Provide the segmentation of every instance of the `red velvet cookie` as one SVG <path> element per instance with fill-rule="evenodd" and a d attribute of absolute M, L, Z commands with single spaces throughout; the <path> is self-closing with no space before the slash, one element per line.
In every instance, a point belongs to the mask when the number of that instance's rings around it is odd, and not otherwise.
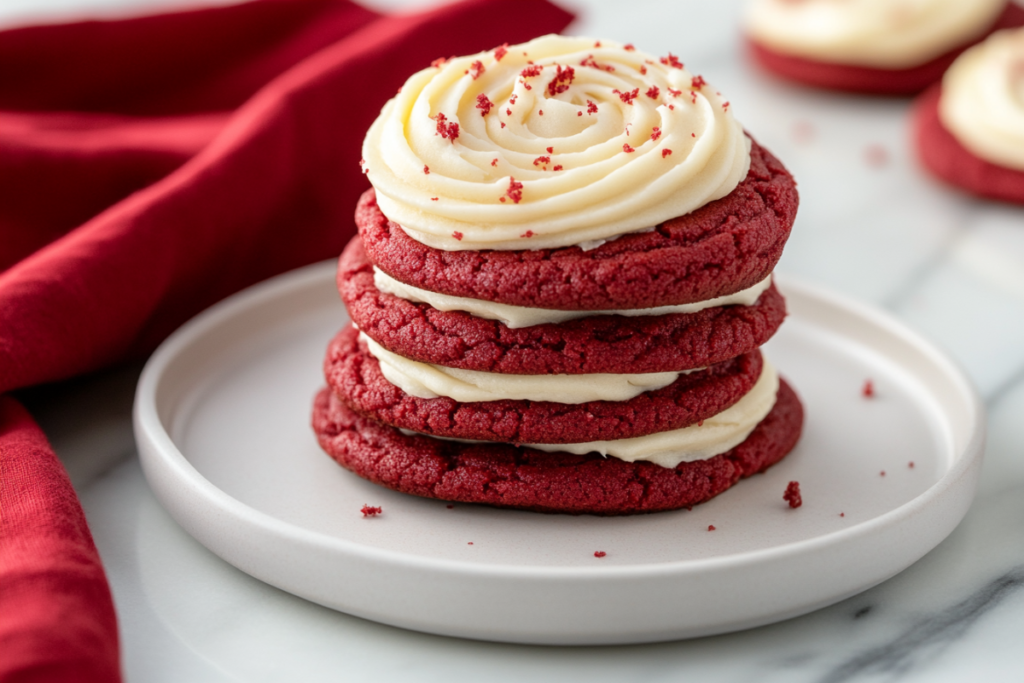
<path fill-rule="evenodd" d="M 431 291 L 522 306 L 568 310 L 595 310 L 641 308 L 697 302 L 740 291 L 765 279 L 778 261 L 796 215 L 798 196 L 793 178 L 773 155 L 753 142 L 749 175 L 728 195 L 688 214 L 665 222 L 651 232 L 626 235 L 586 252 L 577 247 L 518 251 L 440 251 L 417 242 L 379 212 L 372 189 L 363 195 L 356 210 L 356 222 L 370 260 L 395 279 Z"/>
<path fill-rule="evenodd" d="M 710 308 L 696 313 L 633 317 L 605 315 L 552 324 L 512 329 L 497 321 L 482 319 L 460 311 L 447 312 L 381 292 L 374 285 L 372 268 L 358 236 L 351 241 L 340 259 L 338 274 L 339 291 L 354 323 L 365 333 L 386 348 L 406 358 L 462 369 L 512 374 L 650 373 L 704 367 L 747 353 L 768 341 L 785 318 L 785 302 L 773 285 L 751 306 L 738 305 Z"/>
<path fill-rule="evenodd" d="M 1024 172 L 994 164 L 975 155 L 963 146 L 942 123 L 939 117 L 938 105 L 941 95 L 941 84 L 936 84 L 918 98 L 913 111 L 913 133 L 918 156 L 924 166 L 941 179 L 951 184 L 983 197 L 1015 203 L 1024 204 Z"/>
<path fill-rule="evenodd" d="M 628 438 L 685 427 L 719 413 L 737 401 L 752 388 L 760 375 L 763 361 L 759 350 L 696 372 L 682 375 L 672 384 L 659 390 L 645 392 L 627 402 L 596 401 L 573 405 L 560 403 L 519 400 L 461 403 L 448 398 L 421 399 L 408 395 L 384 377 L 377 361 L 358 340 L 358 332 L 351 325 L 340 332 L 329 345 L 324 364 L 325 378 L 335 394 L 352 409 L 363 415 L 392 426 L 443 437 L 519 443 L 574 443 Z"/>
<path fill-rule="evenodd" d="M 843 91 L 885 95 L 908 95 L 917 93 L 940 80 L 945 71 L 960 53 L 997 30 L 1024 25 L 1024 9 L 1009 2 L 996 23 L 987 33 L 919 66 L 901 69 L 884 69 L 823 62 L 778 52 L 751 39 L 747 40 L 749 51 L 755 61 L 767 70 L 790 80 L 812 86 Z"/>
<path fill-rule="evenodd" d="M 552 513 L 615 515 L 656 512 L 691 507 L 720 494 L 742 478 L 763 471 L 783 458 L 799 440 L 803 418 L 802 406 L 792 389 L 782 381 L 774 408 L 741 445 L 711 459 L 681 464 L 671 469 L 647 462 L 630 463 L 596 454 L 578 455 L 545 452 L 503 444 L 468 444 L 408 435 L 352 412 L 326 388 L 316 397 L 312 425 L 322 448 L 336 461 L 359 476 L 396 491 L 424 497 Z"/>

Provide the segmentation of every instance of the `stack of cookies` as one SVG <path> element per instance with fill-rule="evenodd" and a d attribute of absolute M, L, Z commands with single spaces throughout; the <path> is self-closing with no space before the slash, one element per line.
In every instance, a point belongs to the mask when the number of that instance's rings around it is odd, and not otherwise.
<path fill-rule="evenodd" d="M 722 95 L 673 55 L 655 57 L 612 41 L 548 36 L 523 44 L 439 62 L 410 78 L 366 134 L 363 163 L 373 188 L 362 197 L 355 215 L 359 233 L 341 256 L 337 285 L 353 321 L 330 342 L 324 366 L 328 385 L 315 400 L 313 426 L 321 445 L 337 462 L 365 479 L 413 495 L 545 512 L 627 514 L 692 507 L 782 459 L 798 440 L 804 416 L 798 398 L 758 350 L 784 321 L 785 303 L 770 279 L 796 216 L 798 197 L 792 177 L 774 157 L 745 134 Z"/>

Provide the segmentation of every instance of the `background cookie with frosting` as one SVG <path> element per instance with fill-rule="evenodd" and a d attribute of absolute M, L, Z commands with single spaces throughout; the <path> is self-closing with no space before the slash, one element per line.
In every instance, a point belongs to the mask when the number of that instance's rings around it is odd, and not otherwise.
<path fill-rule="evenodd" d="M 744 31 L 752 58 L 767 70 L 791 80 L 818 87 L 875 94 L 915 94 L 940 80 L 945 70 L 961 52 L 997 30 L 1024 25 L 1024 9 L 1008 0 L 750 0 L 744 19 Z"/>
<path fill-rule="evenodd" d="M 339 332 L 324 360 L 328 386 L 316 399 L 313 423 L 322 447 L 340 464 L 375 482 L 416 495 L 551 512 L 618 514 L 674 509 L 701 502 L 782 458 L 799 439 L 803 411 L 796 396 L 757 349 L 783 321 L 785 303 L 769 279 L 794 221 L 798 202 L 794 181 L 781 164 L 746 135 L 723 96 L 672 54 L 658 58 L 610 41 L 547 35 L 528 43 L 438 62 L 409 79 L 366 134 L 362 165 L 375 189 L 363 196 L 356 214 L 359 233 L 339 263 L 338 287 L 357 327 Z"/>
<path fill-rule="evenodd" d="M 1024 204 L 1024 28 L 999 32 L 963 53 L 946 73 L 941 83 L 926 91 L 915 104 L 913 116 L 914 139 L 918 155 L 924 166 L 941 179 L 982 197 Z"/>

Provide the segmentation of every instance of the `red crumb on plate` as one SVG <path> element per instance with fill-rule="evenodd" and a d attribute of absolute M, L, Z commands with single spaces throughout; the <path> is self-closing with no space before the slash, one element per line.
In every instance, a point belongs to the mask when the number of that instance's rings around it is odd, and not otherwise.
<path fill-rule="evenodd" d="M 864 152 L 866 161 L 869 166 L 876 168 L 880 168 L 886 166 L 889 160 L 889 154 L 885 147 L 877 144 L 867 145 Z"/>
<path fill-rule="evenodd" d="M 802 499 L 800 489 L 799 482 L 790 480 L 784 493 L 783 498 L 788 503 L 790 508 L 799 508 L 802 504 Z"/>
<path fill-rule="evenodd" d="M 908 467 L 912 469 L 916 466 L 915 465 L 914 461 L 910 461 L 908 464 Z"/>
<path fill-rule="evenodd" d="M 360 511 L 364 517 L 374 517 L 382 513 L 382 507 L 375 507 L 367 505 L 364 505 Z"/>
<path fill-rule="evenodd" d="M 713 525 L 709 525 L 707 530 L 710 532 L 711 531 L 715 531 L 716 529 L 717 528 Z"/>
<path fill-rule="evenodd" d="M 875 392 L 872 380 L 869 379 L 865 381 L 862 390 L 862 395 L 866 398 L 872 398 L 875 396 Z"/>
<path fill-rule="evenodd" d="M 608 554 L 604 551 L 595 551 L 594 553 L 594 557 L 598 558 L 602 558 L 606 556 Z"/>

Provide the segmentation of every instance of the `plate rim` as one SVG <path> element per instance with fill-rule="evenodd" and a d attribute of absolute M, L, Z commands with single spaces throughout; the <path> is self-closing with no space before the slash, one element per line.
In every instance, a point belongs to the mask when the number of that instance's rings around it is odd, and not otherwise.
<path fill-rule="evenodd" d="M 948 470 L 921 494 L 885 513 L 843 529 L 784 544 L 713 557 L 619 565 L 565 566 L 521 565 L 427 556 L 371 546 L 299 526 L 247 505 L 221 489 L 204 477 L 180 450 L 161 419 L 156 398 L 164 372 L 179 353 L 230 318 L 260 306 L 267 299 L 285 297 L 316 285 L 329 276 L 333 282 L 337 260 L 333 259 L 290 271 L 246 288 L 203 311 L 170 335 L 147 361 L 138 384 L 132 413 L 136 442 L 146 441 L 153 448 L 138 448 L 150 488 L 149 458 L 159 456 L 175 475 L 218 510 L 269 534 L 357 559 L 478 578 L 545 578 L 555 580 L 636 579 L 695 574 L 739 568 L 746 565 L 783 560 L 788 556 L 821 551 L 868 536 L 904 517 L 910 517 L 930 505 L 976 466 L 983 455 L 986 426 L 985 408 L 977 391 L 960 367 L 934 344 L 885 311 L 850 297 L 784 274 L 776 274 L 780 288 L 787 297 L 800 297 L 843 310 L 899 337 L 927 355 L 957 387 L 970 410 L 971 433 L 962 449 L 953 448 L 953 460 Z"/>

